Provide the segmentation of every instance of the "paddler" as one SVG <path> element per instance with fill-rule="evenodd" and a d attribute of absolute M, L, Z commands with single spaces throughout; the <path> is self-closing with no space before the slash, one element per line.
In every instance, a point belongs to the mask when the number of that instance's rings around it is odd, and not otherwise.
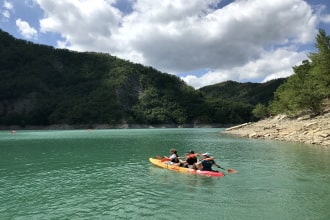
<path fill-rule="evenodd" d="M 197 156 L 199 156 L 199 154 L 194 154 L 196 153 L 192 150 L 191 150 L 187 153 L 186 158 L 186 160 L 187 161 L 183 162 L 183 166 L 189 168 L 193 168 L 194 164 L 198 162 L 198 160 Z"/>
<path fill-rule="evenodd" d="M 214 165 L 218 167 L 219 169 L 220 167 L 220 165 L 219 165 L 215 162 L 213 157 L 209 157 L 211 156 L 211 154 L 207 152 L 203 154 L 202 153 L 203 157 L 203 158 L 200 162 L 196 163 L 197 168 L 200 170 L 207 171 L 212 171 L 217 172 L 219 171 L 212 170 L 212 166 Z"/>
<path fill-rule="evenodd" d="M 178 153 L 177 155 L 177 150 L 173 148 L 171 149 L 170 150 L 170 158 L 169 156 L 170 162 L 171 164 L 175 164 L 180 163 Z"/>

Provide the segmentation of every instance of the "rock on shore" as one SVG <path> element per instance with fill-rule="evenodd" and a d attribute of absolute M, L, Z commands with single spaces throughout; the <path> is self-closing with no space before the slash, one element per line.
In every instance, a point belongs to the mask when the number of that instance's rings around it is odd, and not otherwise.
<path fill-rule="evenodd" d="M 237 135 L 243 137 L 261 139 L 266 139 L 296 142 L 319 145 L 321 146 L 330 147 L 330 111 L 324 114 L 316 117 L 311 118 L 308 116 L 301 117 L 296 119 L 291 119 L 284 115 L 280 115 L 270 118 L 253 123 L 247 123 L 229 128 L 224 131 L 224 133 L 232 134 Z"/>

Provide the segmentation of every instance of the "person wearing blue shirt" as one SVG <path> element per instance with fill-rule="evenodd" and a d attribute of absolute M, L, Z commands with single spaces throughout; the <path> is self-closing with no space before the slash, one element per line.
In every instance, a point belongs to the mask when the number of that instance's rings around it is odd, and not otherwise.
<path fill-rule="evenodd" d="M 220 168 L 220 164 L 219 166 L 211 157 L 210 159 L 210 153 L 207 152 L 203 154 L 203 156 L 204 158 L 200 161 L 201 165 L 201 170 L 206 171 L 211 171 L 218 172 L 214 170 L 212 170 L 212 166 L 214 165 L 218 167 L 219 168 Z"/>

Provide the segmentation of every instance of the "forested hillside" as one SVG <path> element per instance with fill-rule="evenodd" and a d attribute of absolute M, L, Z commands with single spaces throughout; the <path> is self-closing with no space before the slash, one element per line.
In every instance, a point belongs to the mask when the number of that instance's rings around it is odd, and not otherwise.
<path fill-rule="evenodd" d="M 232 81 L 228 81 L 204 87 L 200 89 L 207 102 L 212 110 L 212 116 L 215 121 L 226 116 L 226 123 L 230 123 L 233 121 L 237 121 L 241 116 L 240 122 L 252 121 L 256 119 L 253 116 L 253 111 L 257 105 L 268 105 L 269 101 L 273 99 L 274 93 L 280 85 L 284 83 L 285 79 L 281 78 L 264 83 L 241 83 Z M 249 121 L 246 117 L 241 117 L 250 115 Z"/>
<path fill-rule="evenodd" d="M 161 72 L 151 67 L 147 67 L 117 58 L 108 54 L 89 52 L 77 52 L 41 45 L 37 45 L 27 41 L 15 39 L 6 32 L 0 31 L 0 126 L 17 125 L 21 126 L 36 125 L 45 126 L 57 124 L 82 125 L 92 127 L 97 124 L 117 125 L 122 124 L 147 124 L 151 125 L 164 124 L 180 125 L 187 124 L 239 123 L 254 120 L 252 113 L 255 103 L 261 102 L 265 103 L 273 98 L 273 94 L 263 96 L 251 91 L 245 95 L 237 94 L 237 90 L 225 97 L 218 96 L 219 91 L 215 88 L 210 90 L 206 88 L 197 90 L 187 85 L 178 77 Z M 253 101 L 231 100 L 232 96 L 244 98 L 251 95 Z M 256 87 L 262 86 L 259 84 L 252 84 Z"/>
<path fill-rule="evenodd" d="M 266 105 L 269 101 L 269 98 L 272 97 L 277 88 L 286 80 L 282 78 L 280 79 L 272 80 L 265 83 L 250 83 L 252 82 L 245 83 L 241 83 L 232 81 L 228 81 L 204 87 L 200 89 L 200 90 L 205 97 L 215 99 L 220 99 L 231 100 L 235 102 L 239 102 L 254 105 L 261 103 Z"/>

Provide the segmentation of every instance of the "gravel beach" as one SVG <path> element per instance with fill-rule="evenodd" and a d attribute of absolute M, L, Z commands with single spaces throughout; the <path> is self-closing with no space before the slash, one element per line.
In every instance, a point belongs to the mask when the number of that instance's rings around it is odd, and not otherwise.
<path fill-rule="evenodd" d="M 265 139 L 286 141 L 293 142 L 297 142 L 316 145 L 327 147 L 330 147 L 330 111 L 316 117 L 312 117 L 307 116 L 301 117 L 295 119 L 291 119 L 284 115 L 279 115 L 255 122 L 251 123 L 247 123 L 240 125 L 228 128 L 223 132 L 226 133 L 248 138 Z"/>

